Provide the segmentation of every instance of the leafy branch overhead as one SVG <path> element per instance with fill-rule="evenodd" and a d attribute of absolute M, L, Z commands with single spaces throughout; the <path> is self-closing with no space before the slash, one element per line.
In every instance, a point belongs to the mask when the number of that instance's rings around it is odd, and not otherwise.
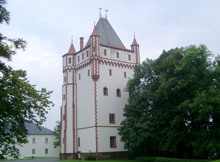
<path fill-rule="evenodd" d="M 25 128 L 25 123 L 35 123 L 39 125 L 46 121 L 46 115 L 49 109 L 55 105 L 49 99 L 52 91 L 47 91 L 44 87 L 40 90 L 35 90 L 35 85 L 31 85 L 28 80 L 25 71 L 21 70 L 13 70 L 12 67 L 6 65 L 4 60 L 10 61 L 13 54 L 17 54 L 15 50 L 21 49 L 25 50 L 26 46 L 26 41 L 20 38 L 12 39 L 7 37 L 0 33 L 0 106 L 0 145 L 0 157 L 7 155 L 17 157 L 18 155 L 18 150 L 16 149 L 16 145 L 21 145 L 28 142 L 27 139 L 27 131 Z M 8 12 L 4 6 L 6 2 L 5 0 L 0 0 L 0 23 L 4 23 L 9 24 L 10 17 Z"/>

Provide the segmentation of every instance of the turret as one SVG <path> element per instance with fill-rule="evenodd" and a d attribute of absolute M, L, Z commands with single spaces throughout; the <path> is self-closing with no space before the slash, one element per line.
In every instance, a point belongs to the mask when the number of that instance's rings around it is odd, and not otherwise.
<path fill-rule="evenodd" d="M 137 42 L 135 36 L 133 42 L 131 46 L 131 50 L 134 51 L 134 52 L 136 56 L 136 63 L 139 64 L 140 64 L 140 57 L 139 48 L 139 44 Z"/>
<path fill-rule="evenodd" d="M 92 59 L 92 75 L 91 75 L 93 80 L 96 81 L 99 79 L 99 58 L 96 56 L 100 56 L 100 37 L 95 28 L 94 26 L 94 29 L 90 37 L 90 48 Z"/>

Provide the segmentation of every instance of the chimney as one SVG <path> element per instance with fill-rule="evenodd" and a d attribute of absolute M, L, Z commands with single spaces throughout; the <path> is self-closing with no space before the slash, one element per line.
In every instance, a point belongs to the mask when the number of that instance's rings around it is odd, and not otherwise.
<path fill-rule="evenodd" d="M 81 37 L 80 38 L 80 49 L 81 51 L 84 47 L 84 44 L 83 39 L 85 38 Z"/>

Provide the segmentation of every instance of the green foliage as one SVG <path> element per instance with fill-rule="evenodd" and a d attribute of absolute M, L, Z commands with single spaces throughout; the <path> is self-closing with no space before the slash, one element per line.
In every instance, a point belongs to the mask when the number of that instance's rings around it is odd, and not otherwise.
<path fill-rule="evenodd" d="M 138 157 L 134 159 L 136 160 L 134 161 L 139 162 L 211 162 L 211 160 L 205 160 L 189 159 L 182 159 L 172 158 L 156 157 Z"/>
<path fill-rule="evenodd" d="M 85 154 L 85 160 L 96 160 L 96 156 L 95 155 L 91 153 L 91 150 L 89 153 Z"/>
<path fill-rule="evenodd" d="M 0 145 L 0 157 L 7 155 L 15 157 L 18 155 L 18 149 L 14 146 L 21 145 L 28 142 L 26 137 L 27 135 L 27 131 L 25 128 L 25 122 L 31 123 L 32 122 L 38 125 L 42 124 L 46 119 L 45 115 L 47 111 L 53 104 L 49 99 L 50 95 L 53 91 L 47 91 L 44 87 L 40 90 L 35 90 L 35 85 L 31 85 L 28 80 L 26 76 L 26 72 L 22 70 L 14 70 L 9 66 L 6 65 L 2 60 L 6 59 L 10 62 L 12 55 L 16 54 L 15 50 L 20 49 L 24 50 L 26 46 L 26 42 L 22 39 L 11 39 L 4 36 L 0 33 L 0 106 Z M 7 2 L 4 0 L 0 0 L 0 23 L 6 22 L 8 25 L 9 21 L 9 12 L 5 9 L 4 4 Z"/>
<path fill-rule="evenodd" d="M 60 122 L 58 121 L 55 122 L 57 123 L 54 129 L 55 141 L 53 143 L 55 149 L 57 147 L 60 146 Z"/>
<path fill-rule="evenodd" d="M 199 159 L 216 158 L 220 157 L 220 142 L 219 138 L 220 132 L 220 91 L 219 86 L 220 82 L 220 58 L 218 55 L 213 62 L 211 59 L 212 54 L 203 44 L 198 47 L 192 45 L 185 48 L 176 48 L 162 53 L 158 59 L 154 60 L 147 59 L 140 65 L 136 66 L 134 73 L 134 78 L 130 80 L 127 85 L 127 91 L 129 91 L 130 97 L 126 106 L 125 104 L 124 113 L 125 119 L 123 120 L 119 129 L 119 135 L 121 135 L 121 139 L 125 144 L 125 149 L 135 156 L 158 156 L 182 158 L 195 158 Z"/>

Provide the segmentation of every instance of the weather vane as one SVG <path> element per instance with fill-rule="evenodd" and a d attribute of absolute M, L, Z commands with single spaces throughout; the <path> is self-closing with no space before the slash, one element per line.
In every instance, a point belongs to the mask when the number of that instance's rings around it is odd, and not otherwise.
<path fill-rule="evenodd" d="M 101 17 L 101 12 L 102 8 L 100 7 L 99 7 L 100 19 Z"/>
<path fill-rule="evenodd" d="M 106 20 L 107 18 L 107 14 L 108 10 L 106 8 L 105 12 L 106 10 Z"/>
<path fill-rule="evenodd" d="M 71 41 L 73 44 L 73 36 L 71 36 Z"/>

